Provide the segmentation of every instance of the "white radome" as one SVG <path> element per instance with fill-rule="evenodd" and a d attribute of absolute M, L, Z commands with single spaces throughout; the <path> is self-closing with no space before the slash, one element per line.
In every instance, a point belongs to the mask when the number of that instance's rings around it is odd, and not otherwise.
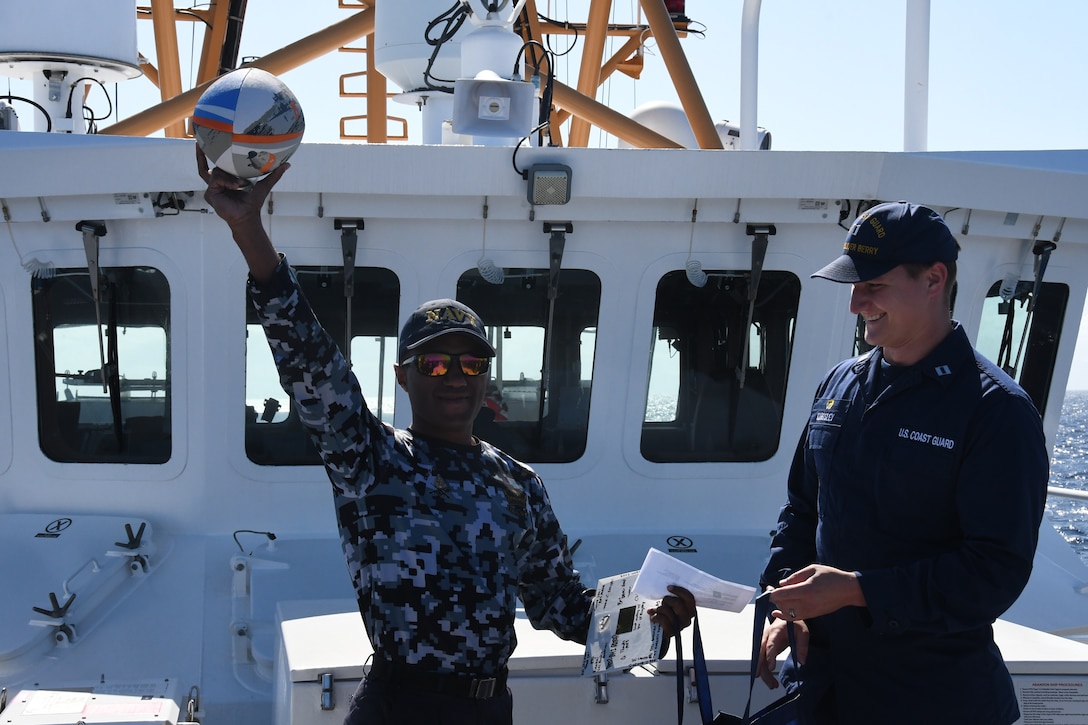
<path fill-rule="evenodd" d="M 194 136 L 204 153 L 214 165 L 236 176 L 249 179 L 267 174 L 289 159 L 301 143 L 305 127 L 303 112 L 297 98 L 277 76 L 257 68 L 241 68 L 223 75 L 208 87 L 197 102 L 192 120 Z"/>

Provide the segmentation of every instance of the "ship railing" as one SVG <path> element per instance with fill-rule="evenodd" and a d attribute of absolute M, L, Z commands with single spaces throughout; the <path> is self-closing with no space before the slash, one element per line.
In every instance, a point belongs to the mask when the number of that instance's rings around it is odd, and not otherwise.
<path fill-rule="evenodd" d="M 1088 490 L 1073 489 L 1053 486 L 1048 486 L 1048 495 L 1078 500 L 1088 501 Z"/>

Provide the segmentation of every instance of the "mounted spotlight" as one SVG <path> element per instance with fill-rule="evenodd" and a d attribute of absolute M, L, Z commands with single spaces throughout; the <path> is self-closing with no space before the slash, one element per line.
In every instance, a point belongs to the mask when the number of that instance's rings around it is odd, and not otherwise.
<path fill-rule="evenodd" d="M 532 165 L 524 174 L 528 181 L 527 192 L 527 199 L 533 206 L 550 205 L 561 205 L 569 202 L 571 194 L 570 188 L 571 184 L 572 170 L 568 165 L 553 163 L 541 163 Z"/>
<path fill-rule="evenodd" d="M 532 128 L 535 111 L 535 87 L 530 83 L 504 79 L 492 71 L 484 70 L 476 74 L 475 78 L 461 79 L 454 81 L 454 94 L 452 128 L 454 133 L 476 136 L 510 138 L 516 139 L 528 136 Z"/>

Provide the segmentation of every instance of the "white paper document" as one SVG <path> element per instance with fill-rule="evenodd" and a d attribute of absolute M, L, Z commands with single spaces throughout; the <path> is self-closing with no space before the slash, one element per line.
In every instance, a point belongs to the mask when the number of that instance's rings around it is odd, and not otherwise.
<path fill-rule="evenodd" d="M 672 584 L 682 587 L 695 595 L 696 606 L 735 612 L 740 612 L 756 593 L 756 588 L 719 579 L 691 565 L 651 547 L 635 580 L 633 592 L 649 600 L 660 600 L 669 594 L 667 587 Z"/>
<path fill-rule="evenodd" d="M 657 661 L 662 641 L 662 629 L 651 622 L 645 609 L 656 604 L 651 600 L 643 599 L 631 590 L 639 572 L 631 572 L 599 580 L 593 605 L 582 670 L 582 675 L 591 675 L 618 670 L 625 670 L 638 665 Z"/>

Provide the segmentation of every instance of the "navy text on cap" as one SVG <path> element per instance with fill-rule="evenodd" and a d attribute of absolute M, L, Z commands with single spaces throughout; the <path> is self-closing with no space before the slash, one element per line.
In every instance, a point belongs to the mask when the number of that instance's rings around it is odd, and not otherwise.
<path fill-rule="evenodd" d="M 926 207 L 906 202 L 890 202 L 876 205 L 857 217 L 847 235 L 841 256 L 811 275 L 843 283 L 863 282 L 882 276 L 901 264 L 947 262 L 958 259 L 958 246 L 949 228 L 938 213 Z"/>
<path fill-rule="evenodd" d="M 412 352 L 425 343 L 441 336 L 454 333 L 468 334 L 479 340 L 491 356 L 495 356 L 495 350 L 488 338 L 486 329 L 479 317 L 471 308 L 453 299 L 438 299 L 425 302 L 413 312 L 403 326 L 400 334 L 398 352 L 398 362 L 404 362 Z"/>

